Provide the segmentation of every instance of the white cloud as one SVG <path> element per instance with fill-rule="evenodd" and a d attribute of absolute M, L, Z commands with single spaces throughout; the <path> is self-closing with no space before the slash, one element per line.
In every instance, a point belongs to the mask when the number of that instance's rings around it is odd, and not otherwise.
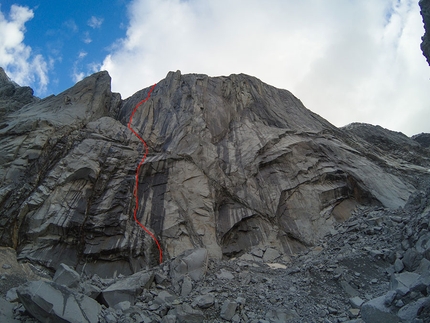
<path fill-rule="evenodd" d="M 62 24 L 71 32 L 74 33 L 78 32 L 79 29 L 76 23 L 73 19 L 70 19 L 66 21 Z"/>
<path fill-rule="evenodd" d="M 99 28 L 100 28 L 104 20 L 103 18 L 100 18 L 93 16 L 88 20 L 87 25 L 94 29 Z"/>
<path fill-rule="evenodd" d="M 115 48 L 105 59 L 102 68 L 108 70 L 112 76 L 113 90 L 126 96 L 165 77 L 168 71 L 180 69 L 184 73 L 204 73 L 212 76 L 245 73 L 255 76 L 272 85 L 290 90 L 302 100 L 307 107 L 339 126 L 355 121 L 369 122 L 410 134 L 424 131 L 430 132 L 429 116 L 430 98 L 428 94 L 430 69 L 420 51 L 420 45 L 423 28 L 416 0 L 367 0 L 355 1 L 333 0 L 324 2 L 315 0 L 268 0 L 263 2 L 258 0 L 209 0 L 205 1 L 157 0 L 133 0 L 129 8 L 129 24 L 126 38 L 117 41 Z"/>
<path fill-rule="evenodd" d="M 92 40 L 90 36 L 89 32 L 84 32 L 83 38 L 83 42 L 86 44 L 88 44 L 92 42 Z"/>
<path fill-rule="evenodd" d="M 47 73 L 48 69 L 48 65 L 42 55 L 32 55 L 32 48 L 24 44 L 25 23 L 33 18 L 33 11 L 26 7 L 16 5 L 12 5 L 10 9 L 9 17 L 6 17 L 0 10 L 0 64 L 5 70 L 9 77 L 21 85 L 26 85 L 35 86 L 36 95 L 44 94 L 49 81 Z"/>
<path fill-rule="evenodd" d="M 87 54 L 89 53 L 82 51 L 78 53 L 78 58 L 81 59 L 87 56 Z"/>

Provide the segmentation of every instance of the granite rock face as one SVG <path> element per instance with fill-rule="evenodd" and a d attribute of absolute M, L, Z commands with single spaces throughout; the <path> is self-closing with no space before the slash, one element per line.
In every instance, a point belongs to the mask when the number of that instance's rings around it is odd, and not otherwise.
<path fill-rule="evenodd" d="M 157 84 L 149 100 L 140 106 L 133 120 L 133 127 L 148 143 L 149 153 L 139 175 L 139 220 L 155 234 L 161 243 L 166 260 L 190 249 L 205 248 L 209 258 L 239 256 L 255 248 L 265 250 L 270 246 L 273 255 L 290 255 L 315 245 L 339 223 L 347 220 L 358 205 L 378 206 L 396 209 L 404 206 L 409 197 L 421 185 L 420 179 L 429 177 L 429 156 L 414 140 L 398 135 L 415 149 L 412 155 L 401 151 L 403 140 L 389 148 L 370 141 L 351 127 L 340 130 L 309 110 L 290 92 L 272 87 L 255 78 L 243 74 L 212 78 L 205 75 L 185 74 L 171 72 Z M 22 102 L 21 106 L 9 109 L 8 103 L 1 104 L 0 135 L 0 244 L 16 248 L 19 257 L 55 270 L 63 263 L 86 275 L 97 274 L 101 277 L 128 275 L 157 264 L 158 252 L 154 243 L 135 223 L 133 217 L 134 200 L 133 195 L 135 168 L 143 154 L 143 146 L 126 127 L 134 106 L 148 95 L 149 87 L 124 100 L 110 90 L 110 76 L 103 71 L 85 79 L 61 94 L 43 99 L 19 96 L 14 102 Z M 0 87 L 14 87 L 16 93 L 21 90 L 5 76 L 0 76 Z M 385 129 L 368 126 L 389 141 L 393 134 Z"/>

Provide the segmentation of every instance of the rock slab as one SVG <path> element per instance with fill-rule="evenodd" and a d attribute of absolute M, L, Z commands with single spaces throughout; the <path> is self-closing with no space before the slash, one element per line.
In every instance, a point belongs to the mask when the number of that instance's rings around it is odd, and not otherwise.
<path fill-rule="evenodd" d="M 33 281 L 20 286 L 17 291 L 18 295 L 21 302 L 29 313 L 42 322 L 97 323 L 99 314 L 101 310 L 101 306 L 94 300 L 84 295 L 73 291 L 66 287 L 57 284 L 53 282 L 37 281 Z"/>

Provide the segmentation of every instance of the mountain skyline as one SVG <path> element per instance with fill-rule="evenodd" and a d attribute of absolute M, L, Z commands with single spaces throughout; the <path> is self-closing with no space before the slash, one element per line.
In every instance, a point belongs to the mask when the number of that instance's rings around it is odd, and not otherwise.
<path fill-rule="evenodd" d="M 343 126 L 352 122 L 362 122 L 374 124 L 410 135 L 422 132 L 430 132 L 430 97 L 428 93 L 430 70 L 420 50 L 421 37 L 424 32 L 418 4 L 410 0 L 361 1 L 357 3 L 334 1 L 322 4 L 309 0 L 300 2 L 273 0 L 263 3 L 259 1 L 194 1 L 114 0 L 107 5 L 101 1 L 63 1 L 59 3 L 48 3 L 35 0 L 2 1 L 0 8 L 0 65 L 17 84 L 31 86 L 39 97 L 60 93 L 84 77 L 101 70 L 107 70 L 112 77 L 112 89 L 125 97 L 164 78 L 169 70 L 180 70 L 184 73 L 201 73 L 213 76 L 246 73 L 274 86 L 291 91 L 309 108 L 337 126 Z"/>

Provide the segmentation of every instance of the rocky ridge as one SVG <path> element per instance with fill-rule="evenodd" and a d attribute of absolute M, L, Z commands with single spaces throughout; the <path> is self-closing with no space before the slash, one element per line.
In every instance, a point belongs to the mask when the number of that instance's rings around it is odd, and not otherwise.
<path fill-rule="evenodd" d="M 95 73 L 61 94 L 41 100 L 32 96 L 32 92 L 15 84 L 1 71 L 0 98 L 2 118 L 0 122 L 0 242 L 16 251 L 19 262 L 49 282 L 29 283 L 19 288 L 12 301 L 20 300 L 28 312 L 42 320 L 65 320 L 65 308 L 80 308 L 84 316 L 80 321 L 188 321 L 286 321 L 310 322 L 314 319 L 340 321 L 360 315 L 358 308 L 350 309 L 344 294 L 371 279 L 384 280 L 393 258 L 385 259 L 384 247 L 398 253 L 395 258 L 402 260 L 408 249 L 419 249 L 413 240 L 408 248 L 388 245 L 394 236 L 401 238 L 400 230 L 410 220 L 410 230 L 416 230 L 414 217 L 428 218 L 424 200 L 421 212 L 410 209 L 411 201 L 429 186 L 430 152 L 419 140 L 375 126 L 357 123 L 339 129 L 307 109 L 290 92 L 272 87 L 244 74 L 213 78 L 203 75 L 171 72 L 155 88 L 150 98 L 135 115 L 133 125 L 147 142 L 150 152 L 139 177 L 139 218 L 159 239 L 163 247 L 166 261 L 157 267 L 157 250 L 152 240 L 134 223 L 132 191 L 136 164 L 142 155 L 142 146 L 126 127 L 133 107 L 148 95 L 149 87 L 124 100 L 110 90 L 110 76 L 105 72 Z M 386 284 L 370 283 L 367 294 L 355 293 L 362 301 L 370 301 L 387 290 Z M 336 295 L 326 302 L 337 306 L 329 309 L 317 302 L 317 286 Z M 376 261 L 377 279 L 350 267 L 360 264 L 372 268 L 372 258 Z M 334 270 L 347 270 L 348 278 L 330 284 Z M 3 286 L 4 293 L 31 278 L 16 278 L 16 283 Z M 347 259 L 341 265 L 335 256 L 340 249 Z M 398 316 L 397 309 L 386 305 L 382 310 Z M 18 306 L 15 317 L 26 319 L 23 308 Z M 418 299 L 399 296 L 404 304 L 411 304 Z M 418 251 L 422 261 L 428 258 L 424 247 Z M 282 268 L 272 269 L 265 264 L 275 262 Z M 53 292 L 59 295 L 55 300 L 45 298 Z M 41 304 L 34 304 L 34 299 L 46 299 Z M 428 297 L 423 288 L 417 296 Z M 373 303 L 365 305 L 376 313 Z M 422 298 L 420 310 L 427 305 Z M 277 293 L 277 285 L 285 292 Z M 302 261 L 311 265 L 302 268 Z M 35 290 L 46 291 L 41 296 Z M 138 313 L 134 319 L 130 311 Z"/>

